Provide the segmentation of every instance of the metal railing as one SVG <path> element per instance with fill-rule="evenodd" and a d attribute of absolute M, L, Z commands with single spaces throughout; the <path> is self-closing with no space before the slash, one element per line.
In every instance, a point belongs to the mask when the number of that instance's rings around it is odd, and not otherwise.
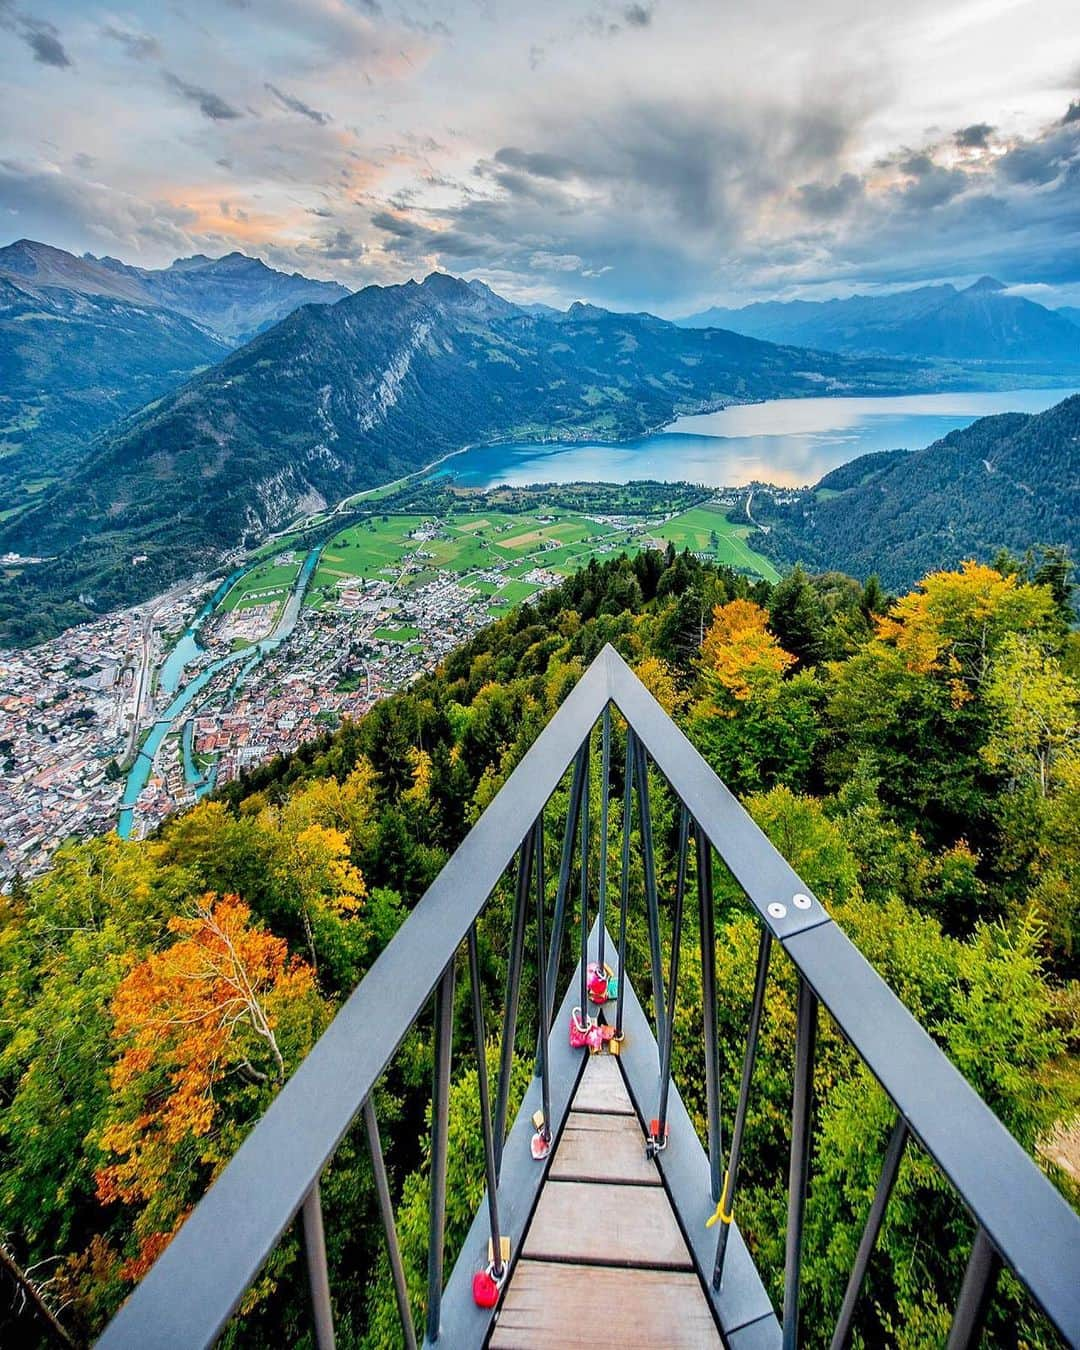
<path fill-rule="evenodd" d="M 549 1144 L 566 1117 L 583 1060 L 566 1042 L 569 1013 L 587 1009 L 586 967 L 614 955 L 620 980 L 613 1027 L 628 1087 L 651 1136 L 649 1142 L 728 1346 L 797 1345 L 818 1012 L 822 1005 L 896 1107 L 896 1120 L 832 1340 L 833 1350 L 848 1344 L 860 1295 L 905 1148 L 914 1139 L 930 1155 L 974 1219 L 975 1237 L 956 1303 L 949 1345 L 953 1350 L 976 1345 L 1000 1269 L 1009 1268 L 1069 1345 L 1080 1347 L 1080 1219 L 830 918 L 826 911 L 610 646 L 590 666 L 414 910 L 99 1341 L 102 1348 L 212 1345 L 296 1214 L 300 1215 L 319 1350 L 335 1344 L 319 1179 L 356 1117 L 363 1117 L 406 1347 L 417 1344 L 372 1093 L 402 1042 L 435 994 L 426 1344 L 483 1345 L 496 1313 L 477 1309 L 468 1288 L 479 1245 L 491 1238 L 494 1276 L 503 1279 L 502 1240 L 523 1235 L 545 1173 L 529 1153 L 534 1127 Z M 745 1127 L 773 946 L 779 946 L 796 968 L 798 991 L 783 1307 L 777 1320 L 731 1216 L 739 1183 Z M 680 804 L 672 933 L 682 933 L 690 848 L 694 847 L 702 966 L 707 1152 L 703 1154 L 670 1073 L 681 944 L 672 941 L 665 989 L 649 791 L 650 765 L 661 773 Z M 448 1283 L 444 1277 L 448 1108 L 457 956 L 466 949 L 488 1191 Z M 715 971 L 714 850 L 745 893 L 762 925 L 737 1107 L 726 1154 L 721 1131 Z M 499 1067 L 492 1108 L 475 923 L 502 876 L 517 861 Z M 530 910 L 536 978 L 536 1070 L 510 1133 L 506 1133 Z M 617 940 L 608 935 L 608 848 L 613 707 L 627 722 Z M 631 906 L 631 828 L 635 805 L 650 959 L 648 1016 L 626 977 L 626 915 Z M 544 863 L 545 807 L 570 767 L 572 776 L 550 921 Z M 577 880 L 581 964 L 556 1014 L 556 986 Z M 590 878 L 590 754 L 597 723 L 601 747 L 598 884 Z M 708 1231 L 702 1219 L 715 1209 L 720 1222 Z"/>

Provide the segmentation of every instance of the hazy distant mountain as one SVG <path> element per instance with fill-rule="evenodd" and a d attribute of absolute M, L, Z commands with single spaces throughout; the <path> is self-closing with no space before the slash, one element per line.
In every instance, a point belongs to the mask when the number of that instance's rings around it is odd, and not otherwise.
<path fill-rule="evenodd" d="M 146 596 L 248 536 L 254 538 L 298 512 L 408 472 L 466 444 L 509 438 L 625 437 L 660 425 L 676 414 L 738 400 L 829 393 L 884 393 L 925 387 L 939 372 L 891 360 L 866 361 L 772 345 L 720 330 L 690 331 L 647 315 L 620 315 L 581 304 L 555 316 L 528 314 L 482 286 L 434 273 L 422 284 L 368 288 L 333 305 L 304 307 L 104 439 L 72 481 L 41 495 L 40 505 L 0 529 L 0 551 L 59 555 L 47 569 L 29 569 L 0 593 L 0 621 L 20 640 L 77 617 L 76 595 L 91 595 L 98 610 Z M 134 552 L 148 554 L 149 561 L 132 570 Z"/>
<path fill-rule="evenodd" d="M 1066 318 L 1075 325 L 1080 326 L 1080 307 L 1074 307 L 1066 306 L 1057 308 L 1056 313 Z"/>
<path fill-rule="evenodd" d="M 155 272 L 131 268 L 110 258 L 100 259 L 101 266 L 127 278 L 134 274 L 142 282 L 153 302 L 200 321 L 228 340 L 240 345 L 305 304 L 332 304 L 351 293 L 338 283 L 310 279 L 298 273 L 285 274 L 270 268 L 260 260 L 235 251 L 216 260 L 200 255 L 174 261 L 169 267 Z"/>
<path fill-rule="evenodd" d="M 1080 398 L 1078 394 L 1037 415 L 1013 413 L 983 418 L 919 451 L 863 456 L 829 474 L 792 506 L 769 509 L 765 497 L 754 496 L 754 516 L 770 528 L 754 542 L 781 561 L 802 561 L 815 570 L 839 569 L 862 579 L 876 571 L 887 587 L 904 590 L 930 569 L 953 566 L 972 556 L 989 561 L 1002 546 L 1021 552 L 1034 544 L 1066 545 L 1074 559 L 1080 556 Z"/>
<path fill-rule="evenodd" d="M 341 299 L 350 292 L 338 283 L 310 279 L 298 273 L 286 274 L 267 267 L 262 261 L 235 251 L 215 260 L 202 255 L 177 260 L 164 269 L 137 268 L 110 257 L 98 258 L 88 254 L 80 258 L 36 241 L 21 240 L 0 250 L 0 275 L 25 288 L 60 287 L 86 295 L 110 296 L 135 303 L 170 309 L 211 329 L 224 340 L 237 345 L 281 319 L 303 304 L 329 304 Z"/>
<path fill-rule="evenodd" d="M 27 504 L 51 477 L 69 471 L 86 452 L 94 437 L 119 419 L 179 386 L 198 370 L 221 359 L 230 350 L 219 338 L 184 316 L 163 309 L 147 307 L 105 292 L 90 293 L 69 284 L 83 267 L 79 260 L 60 254 L 77 265 L 50 268 L 48 283 L 23 288 L 0 274 L 0 488 L 5 512 Z"/>
<path fill-rule="evenodd" d="M 680 321 L 688 327 L 720 326 L 765 340 L 851 354 L 872 354 L 989 363 L 1012 368 L 1028 366 L 1045 370 L 1080 367 L 1080 335 L 1067 316 L 1019 296 L 1006 294 L 1004 284 L 986 276 L 962 291 L 950 285 L 929 286 L 878 296 L 861 296 L 821 302 L 801 301 L 756 303 L 739 309 L 713 308 Z"/>
<path fill-rule="evenodd" d="M 111 258 L 78 257 L 55 247 L 24 239 L 0 250 L 0 482 L 6 511 L 24 505 L 52 475 L 67 471 L 88 452 L 94 437 L 126 415 L 179 386 L 194 373 L 226 356 L 230 348 L 306 303 L 333 303 L 349 293 L 341 286 L 275 271 L 237 252 L 217 260 L 201 257 L 183 259 L 160 271 L 130 267 Z"/>

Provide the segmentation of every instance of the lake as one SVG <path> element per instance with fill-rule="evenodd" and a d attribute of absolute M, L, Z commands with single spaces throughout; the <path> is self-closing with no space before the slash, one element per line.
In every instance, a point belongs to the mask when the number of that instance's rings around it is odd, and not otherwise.
<path fill-rule="evenodd" d="M 792 487 L 814 483 L 828 471 L 865 453 L 899 448 L 918 449 L 984 415 L 1008 411 L 1039 412 L 1077 391 L 1066 389 L 1026 389 L 1003 392 L 950 393 L 885 397 L 785 399 L 730 407 L 714 413 L 681 417 L 661 431 L 620 443 L 508 444 L 471 449 L 446 461 L 440 471 L 464 486 L 485 488 L 505 483 L 517 486 L 578 481 L 626 482 L 631 480 L 686 481 L 713 486 L 739 486 L 758 480 Z"/>

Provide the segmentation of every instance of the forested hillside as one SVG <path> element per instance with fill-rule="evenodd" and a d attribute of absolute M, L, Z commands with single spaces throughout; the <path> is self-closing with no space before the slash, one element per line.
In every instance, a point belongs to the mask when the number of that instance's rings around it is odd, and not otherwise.
<path fill-rule="evenodd" d="M 941 377 L 910 363 L 859 360 L 771 345 L 720 330 L 686 331 L 647 314 L 618 314 L 579 304 L 556 316 L 533 316 L 481 285 L 434 273 L 421 285 L 372 286 L 333 305 L 306 306 L 101 441 L 80 471 L 41 495 L 35 508 L 0 529 L 0 551 L 50 555 L 50 565 L 0 579 L 0 641 L 10 620 L 32 607 L 39 633 L 147 597 L 219 558 L 221 552 L 357 490 L 388 482 L 467 445 L 507 439 L 546 440 L 592 436 L 614 441 L 659 426 L 677 414 L 744 400 L 831 393 L 884 393 L 931 387 Z M 136 571 L 129 565 L 133 552 L 147 557 Z M 17 622 L 5 636 L 21 641 Z"/>
<path fill-rule="evenodd" d="M 77 1339 L 93 1336 L 142 1273 L 291 1073 L 592 658 L 610 641 L 626 657 L 887 981 L 1030 1151 L 1080 1108 L 1080 647 L 1070 624 L 1068 570 L 1059 558 L 933 574 L 896 602 L 837 573 L 809 578 L 798 569 L 774 589 L 668 550 L 596 564 L 486 630 L 433 673 L 328 738 L 254 772 L 138 844 L 110 837 L 62 846 L 52 871 L 0 901 L 0 1194 L 8 1250 Z M 817 1117 L 804 1272 L 808 1345 L 826 1345 L 893 1121 L 890 1107 L 825 1017 L 816 1065 Z M 970 1241 L 970 1224 L 927 1159 L 912 1145 L 902 1168 L 861 1313 L 863 1343 L 920 1350 L 943 1341 Z M 739 1224 L 777 1295 L 782 1271 L 795 985 L 777 950 L 747 1131 Z M 321 1185 L 340 1345 L 389 1348 L 400 1343 L 369 1164 L 359 1133 L 348 1135 Z M 423 1022 L 399 1051 L 378 1095 L 413 1306 L 423 1308 L 431 1038 Z M 304 1272 L 295 1234 L 288 1234 L 225 1337 L 225 1345 L 311 1345 Z M 729 877 L 720 878 L 718 949 L 722 1064 L 739 1062 L 751 994 L 758 927 Z M 463 1041 L 452 1095 L 448 1237 L 451 1260 L 483 1188 L 474 1073 Z M 704 1128 L 704 1087 L 681 1067 L 700 1064 L 700 980 L 694 919 L 687 917 L 676 1030 L 675 1073 L 699 1130 Z M 994 1302 L 989 1343 L 1006 1348 L 1054 1344 L 1010 1280 Z M 509 894 L 498 892 L 479 923 L 487 1006 L 500 1007 L 508 941 Z M 654 791 L 666 944 L 671 922 L 676 811 L 660 783 Z M 223 962 L 244 973 L 249 995 L 235 1018 L 221 1018 Z M 639 905 L 632 910 L 630 977 L 641 983 L 648 949 Z M 520 1078 L 532 1067 L 531 1029 L 520 1029 Z M 725 1130 L 735 1103 L 736 1074 L 723 1075 Z M 612 789 L 618 804 L 623 765 L 615 758 Z M 553 802 L 553 819 L 567 806 L 565 783 Z M 1075 1182 L 1054 1174 L 1075 1201 Z"/>
<path fill-rule="evenodd" d="M 1074 558 L 1080 555 L 1080 394 L 1036 415 L 1011 413 L 983 418 L 915 453 L 889 452 L 861 457 L 829 473 L 811 491 L 781 505 L 771 504 L 766 494 L 755 498 L 754 515 L 768 530 L 753 536 L 754 547 L 785 563 L 800 561 L 815 569 L 836 568 L 863 579 L 875 571 L 889 587 L 908 587 L 929 568 L 955 565 L 968 556 L 990 561 L 1001 547 L 1022 551 L 1033 541 L 1067 548 Z"/>
<path fill-rule="evenodd" d="M 55 479 L 70 472 L 87 455 L 96 436 L 128 414 L 177 388 L 195 373 L 225 356 L 229 348 L 210 331 L 180 314 L 144 307 L 114 296 L 90 295 L 54 287 L 31 291 L 7 281 L 0 270 L 0 482 L 4 495 L 4 519 L 11 519 Z"/>

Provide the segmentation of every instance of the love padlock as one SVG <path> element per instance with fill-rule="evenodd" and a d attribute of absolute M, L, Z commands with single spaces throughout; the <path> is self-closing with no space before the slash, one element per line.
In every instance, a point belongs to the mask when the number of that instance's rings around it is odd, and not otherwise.
<path fill-rule="evenodd" d="M 601 1005 L 608 1001 L 609 995 L 608 977 L 604 967 L 596 963 L 590 963 L 587 968 L 587 990 L 590 1001 L 597 1005 Z"/>
<path fill-rule="evenodd" d="M 600 1051 L 604 1043 L 604 1039 L 603 1028 L 594 1023 L 590 1027 L 587 1033 L 586 1040 L 590 1053 L 595 1054 Z"/>
<path fill-rule="evenodd" d="M 488 1270 L 476 1272 L 473 1277 L 472 1288 L 474 1301 L 479 1308 L 489 1309 L 495 1307 L 498 1301 L 500 1293 L 500 1286 Z"/>
<path fill-rule="evenodd" d="M 551 1139 L 550 1132 L 547 1128 L 542 1109 L 534 1113 L 532 1120 L 535 1132 L 530 1142 L 531 1154 L 534 1160 L 542 1160 L 547 1157 L 551 1149 Z"/>
<path fill-rule="evenodd" d="M 591 1023 L 588 1019 L 582 1020 L 580 1008 L 575 1008 L 571 1014 L 569 1034 L 569 1042 L 570 1048 L 575 1049 L 585 1048 L 588 1044 L 588 1038 Z"/>

